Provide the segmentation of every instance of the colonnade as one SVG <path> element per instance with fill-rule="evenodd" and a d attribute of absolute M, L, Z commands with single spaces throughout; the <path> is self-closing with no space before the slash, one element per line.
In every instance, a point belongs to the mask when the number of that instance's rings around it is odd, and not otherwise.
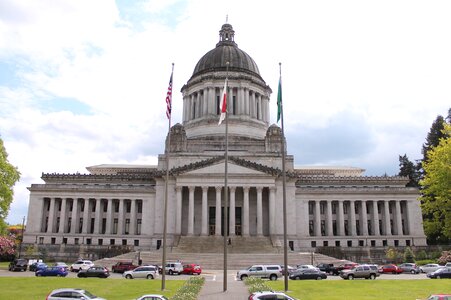
<path fill-rule="evenodd" d="M 334 200 L 328 199 L 326 200 L 309 201 L 309 232 L 310 236 L 369 236 L 367 235 L 376 236 L 405 235 L 410 234 L 410 226 L 407 213 L 402 212 L 408 209 L 409 201 L 389 200 Z"/>
<path fill-rule="evenodd" d="M 125 199 L 83 198 L 44 198 L 42 208 L 41 215 L 43 216 L 41 226 L 41 232 L 52 233 L 69 233 L 74 234 L 78 233 L 91 234 L 141 235 L 143 201 L 140 199 Z"/>
<path fill-rule="evenodd" d="M 229 114 L 232 115 L 246 115 L 265 122 L 269 122 L 269 99 L 263 95 L 248 88 L 242 87 L 237 88 L 229 88 L 228 101 L 227 105 Z M 206 87 L 184 97 L 184 101 L 183 122 L 193 120 L 208 115 L 215 115 L 219 114 L 218 109 L 218 100 L 222 94 L 222 88 Z"/>

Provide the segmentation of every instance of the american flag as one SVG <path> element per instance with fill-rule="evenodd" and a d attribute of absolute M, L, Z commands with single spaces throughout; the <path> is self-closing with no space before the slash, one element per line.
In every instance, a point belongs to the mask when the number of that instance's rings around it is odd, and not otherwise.
<path fill-rule="evenodd" d="M 166 99 L 167 108 L 166 113 L 168 119 L 170 120 L 171 116 L 172 106 L 172 87 L 173 77 L 173 73 L 172 71 L 171 75 L 168 88 Z"/>

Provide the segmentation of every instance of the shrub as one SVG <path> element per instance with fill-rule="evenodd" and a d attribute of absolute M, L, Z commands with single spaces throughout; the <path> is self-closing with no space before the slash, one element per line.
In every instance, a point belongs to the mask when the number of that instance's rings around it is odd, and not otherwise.
<path fill-rule="evenodd" d="M 419 266 L 420 266 L 432 263 L 437 263 L 437 260 L 431 259 L 424 259 L 422 260 L 416 260 L 415 263 Z"/>
<path fill-rule="evenodd" d="M 410 247 L 406 247 L 404 253 L 403 257 L 404 261 L 404 262 L 409 263 L 414 263 L 415 261 L 415 256 L 411 248 Z"/>
<path fill-rule="evenodd" d="M 439 265 L 440 264 L 444 264 L 443 265 L 447 263 L 447 262 L 451 262 L 451 251 L 443 251 L 442 254 L 438 260 Z"/>
<path fill-rule="evenodd" d="M 174 300 L 196 300 L 199 293 L 205 281 L 205 277 L 192 277 L 188 280 L 185 283 L 176 293 L 171 299 Z"/>
<path fill-rule="evenodd" d="M 244 280 L 245 286 L 246 284 L 248 286 L 248 290 L 251 294 L 255 292 L 262 291 L 269 291 L 273 290 L 260 278 L 254 277 L 249 277 Z"/>

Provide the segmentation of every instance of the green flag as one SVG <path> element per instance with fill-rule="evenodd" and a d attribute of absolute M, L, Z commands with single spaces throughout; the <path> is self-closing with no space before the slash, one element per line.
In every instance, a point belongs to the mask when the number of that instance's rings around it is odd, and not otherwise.
<path fill-rule="evenodd" d="M 282 93 L 281 76 L 279 79 L 278 89 L 277 100 L 277 105 L 278 109 L 277 114 L 277 121 L 278 123 L 281 117 L 282 111 Z"/>

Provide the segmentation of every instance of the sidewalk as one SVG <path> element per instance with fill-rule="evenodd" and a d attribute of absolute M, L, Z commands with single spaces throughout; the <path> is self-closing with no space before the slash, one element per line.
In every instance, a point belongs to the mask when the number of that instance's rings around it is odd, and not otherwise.
<path fill-rule="evenodd" d="M 237 281 L 234 277 L 235 273 L 228 273 L 227 284 L 227 291 L 224 292 L 223 280 L 223 276 L 217 272 L 217 275 L 207 278 L 198 296 L 198 300 L 221 300 L 225 299 L 232 300 L 247 300 L 249 296 L 248 289 L 242 281 Z"/>

